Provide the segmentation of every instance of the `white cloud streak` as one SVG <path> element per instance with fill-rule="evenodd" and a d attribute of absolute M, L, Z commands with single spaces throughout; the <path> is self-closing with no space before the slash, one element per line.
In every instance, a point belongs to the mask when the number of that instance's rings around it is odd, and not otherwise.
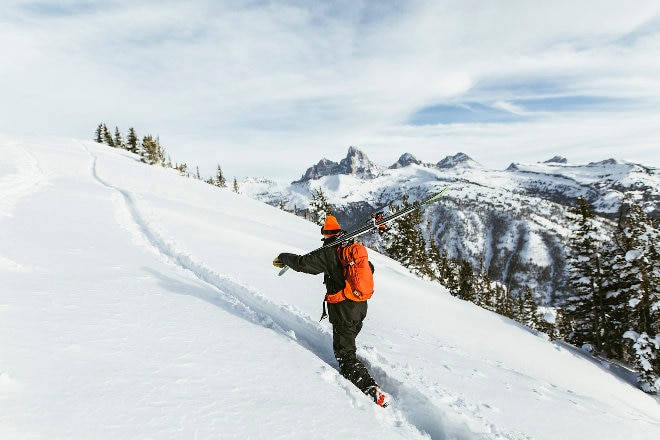
<path fill-rule="evenodd" d="M 373 159 L 393 163 L 404 151 L 434 162 L 462 150 L 487 166 L 500 167 L 502 162 L 539 160 L 557 154 L 599 160 L 604 156 L 626 158 L 624 154 L 613 154 L 621 147 L 636 160 L 660 167 L 657 145 L 660 134 L 660 5 L 655 1 L 574 1 L 532 2 L 522 0 L 472 1 L 241 1 L 114 1 L 7 2 L 0 14 L 0 92 L 0 131 L 9 134 L 41 133 L 89 138 L 99 122 L 159 135 L 174 159 L 199 164 L 209 175 L 220 162 L 227 174 L 263 176 L 291 181 L 323 156 L 339 161 L 350 144 L 359 146 Z M 420 125 L 409 124 L 418 110 L 435 105 L 459 105 L 476 103 L 528 118 L 517 122 Z M 613 99 L 612 104 L 582 112 L 571 109 L 526 109 L 520 99 L 583 96 Z M 626 99 L 626 107 L 614 103 Z"/>

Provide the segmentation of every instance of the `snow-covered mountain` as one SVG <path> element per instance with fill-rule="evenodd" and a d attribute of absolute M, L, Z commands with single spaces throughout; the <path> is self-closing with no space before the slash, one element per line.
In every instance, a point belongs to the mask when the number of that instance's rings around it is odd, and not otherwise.
<path fill-rule="evenodd" d="M 365 222 L 371 213 L 398 201 L 406 194 L 414 201 L 450 183 L 451 189 L 441 202 L 425 209 L 426 237 L 432 237 L 449 256 L 469 260 L 476 271 L 483 265 L 491 278 L 506 283 L 515 294 L 528 285 L 543 304 L 553 304 L 565 294 L 566 243 L 569 232 L 566 214 L 580 196 L 589 201 L 606 222 L 615 218 L 623 197 L 629 196 L 654 216 L 660 215 L 660 171 L 655 168 L 612 159 L 585 165 L 572 164 L 562 157 L 555 157 L 543 163 L 530 164 L 514 163 L 502 171 L 486 169 L 467 155 L 460 153 L 445 158 L 434 164 L 423 163 L 409 153 L 403 154 L 397 162 L 388 167 L 373 164 L 364 153 L 352 146 L 339 164 L 325 159 L 307 170 L 301 179 L 286 185 L 266 180 L 248 179 L 241 184 L 242 192 L 274 206 L 280 206 L 289 211 L 307 209 L 312 190 L 322 189 L 344 229 L 351 229 Z"/>
<path fill-rule="evenodd" d="M 338 374 L 331 350 L 331 332 L 328 320 L 318 323 L 323 289 L 321 278 L 292 272 L 278 278 L 270 261 L 281 251 L 304 252 L 320 244 L 317 226 L 242 195 L 179 176 L 174 170 L 145 165 L 128 152 L 89 142 L 70 140 L 26 141 L 0 138 L 0 439 L 9 439 L 299 439 L 444 439 L 553 440 L 656 439 L 660 433 L 660 406 L 655 398 L 645 394 L 609 369 L 568 346 L 552 342 L 513 322 L 453 297 L 444 289 L 410 275 L 406 269 L 374 251 L 370 257 L 376 267 L 376 292 L 358 342 L 358 352 L 393 401 L 388 409 L 377 407 Z"/>
<path fill-rule="evenodd" d="M 378 166 L 369 160 L 365 153 L 352 146 L 350 146 L 346 158 L 337 163 L 325 158 L 320 161 L 306 171 L 298 182 L 303 182 L 318 179 L 327 176 L 344 174 L 354 176 L 363 179 L 372 179 L 382 174 L 382 169 Z"/>

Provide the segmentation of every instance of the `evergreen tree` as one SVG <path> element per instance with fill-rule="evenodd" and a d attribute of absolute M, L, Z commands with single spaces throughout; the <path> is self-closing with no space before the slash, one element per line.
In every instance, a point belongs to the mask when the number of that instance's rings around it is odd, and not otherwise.
<path fill-rule="evenodd" d="M 133 153 L 138 154 L 139 150 L 139 144 L 138 146 L 139 141 L 134 128 L 132 126 L 129 130 L 127 137 L 126 147 L 129 152 Z"/>
<path fill-rule="evenodd" d="M 467 260 L 463 260 L 459 267 L 458 286 L 458 291 L 457 296 L 462 299 L 471 302 L 475 302 L 475 297 L 476 295 L 474 285 L 474 273 L 471 264 Z"/>
<path fill-rule="evenodd" d="M 445 285 L 449 291 L 451 295 L 455 296 L 459 296 L 460 280 L 460 274 L 461 264 L 455 259 L 449 259 L 445 270 L 446 270 L 444 278 L 446 284 Z"/>
<path fill-rule="evenodd" d="M 624 345 L 632 361 L 641 372 L 640 381 L 642 388 L 650 392 L 658 392 L 660 385 L 660 232 L 654 227 L 654 223 L 638 205 L 626 203 L 622 209 L 615 241 L 619 244 L 620 252 L 618 256 L 616 267 L 621 282 L 618 289 L 617 316 L 625 326 L 626 320 L 628 331 L 624 333 Z"/>
<path fill-rule="evenodd" d="M 142 161 L 151 165 L 155 165 L 159 164 L 165 166 L 166 162 L 166 158 L 165 153 L 159 142 L 159 138 L 154 139 L 151 135 L 143 136 L 141 153 L 142 157 Z M 180 170 L 182 173 L 185 172 Z"/>
<path fill-rule="evenodd" d="M 321 188 L 317 190 L 312 190 L 312 199 L 309 206 L 308 213 L 309 211 L 310 220 L 315 223 L 322 225 L 325 219 L 328 215 L 332 215 L 332 208 L 327 199 Z"/>
<path fill-rule="evenodd" d="M 476 304 L 488 310 L 493 311 L 497 311 L 497 303 L 498 299 L 497 296 L 496 283 L 493 282 L 488 274 L 483 270 L 476 278 Z"/>
<path fill-rule="evenodd" d="M 649 393 L 656 393 L 660 392 L 660 334 L 656 334 L 652 339 L 646 332 L 640 334 L 631 330 L 625 333 L 624 337 L 631 340 L 632 347 L 634 354 L 633 360 L 639 371 L 638 382 L 642 390 Z"/>
<path fill-rule="evenodd" d="M 433 277 L 433 273 L 429 264 L 426 248 L 426 243 L 422 234 L 420 227 L 422 220 L 422 214 L 420 210 L 415 210 L 409 214 L 398 218 L 392 221 L 388 235 L 388 239 L 389 243 L 386 244 L 386 250 L 389 256 L 402 264 L 416 274 L 422 276 Z M 391 208 L 395 211 L 402 209 L 406 209 L 412 205 L 408 202 L 408 197 L 404 195 L 401 207 Z"/>
<path fill-rule="evenodd" d="M 118 128 L 119 127 L 115 127 L 115 132 L 113 142 L 114 147 L 119 148 L 126 149 L 126 145 L 125 145 L 121 134 Z"/>
<path fill-rule="evenodd" d="M 526 286 L 523 294 L 519 295 L 518 300 L 518 307 L 516 319 L 519 322 L 533 329 L 538 329 L 539 325 L 538 309 L 530 288 Z"/>
<path fill-rule="evenodd" d="M 603 271 L 604 279 L 602 285 L 606 315 L 601 329 L 602 339 L 602 352 L 606 357 L 615 359 L 626 360 L 627 356 L 626 349 L 626 343 L 622 336 L 630 327 L 630 320 L 629 305 L 630 293 L 626 286 L 630 284 L 624 268 L 625 264 L 620 243 L 615 233 L 614 238 L 603 243 L 601 250 L 601 259 L 603 263 Z"/>
<path fill-rule="evenodd" d="M 507 288 L 502 284 L 498 282 L 495 289 L 496 306 L 494 311 L 499 314 L 510 318 L 514 317 L 511 295 Z"/>
<path fill-rule="evenodd" d="M 221 188 L 225 188 L 227 186 L 226 183 L 226 179 L 224 176 L 220 165 L 218 163 L 217 168 L 216 175 L 216 179 L 215 181 L 217 186 Z"/>
<path fill-rule="evenodd" d="M 443 256 L 440 251 L 436 242 L 431 237 L 431 243 L 429 243 L 429 249 L 427 253 L 428 266 L 431 279 L 437 280 L 444 285 L 442 281 L 442 274 Z"/>
<path fill-rule="evenodd" d="M 557 338 L 565 340 L 568 340 L 571 332 L 570 322 L 566 317 L 565 313 L 563 309 L 559 307 L 554 310 L 556 315 L 555 320 L 555 327 L 557 334 Z"/>
<path fill-rule="evenodd" d="M 106 125 L 104 124 L 103 123 L 102 131 L 103 131 L 102 135 L 105 143 L 109 146 L 114 147 L 114 141 Z"/>
<path fill-rule="evenodd" d="M 102 123 L 100 123 L 97 127 L 95 134 L 94 141 L 98 143 L 103 143 L 104 141 L 103 132 L 103 128 L 104 124 Z"/>
<path fill-rule="evenodd" d="M 142 140 L 142 147 L 140 152 L 142 157 L 142 161 L 148 164 L 152 165 L 158 162 L 158 158 L 157 145 L 155 141 L 151 135 L 145 135 Z"/>
<path fill-rule="evenodd" d="M 236 177 L 234 177 L 233 182 L 233 191 L 238 194 L 239 192 L 239 185 L 237 181 Z"/>
<path fill-rule="evenodd" d="M 606 309 L 603 260 L 600 253 L 604 240 L 596 226 L 594 209 L 584 198 L 579 197 L 577 207 L 570 210 L 571 215 L 569 218 L 575 222 L 575 228 L 571 236 L 569 244 L 569 284 L 573 291 L 573 295 L 567 300 L 564 309 L 567 317 L 571 322 L 572 330 L 568 341 L 578 346 L 590 343 L 599 353 L 604 347 L 603 337 L 607 310 Z"/>
<path fill-rule="evenodd" d="M 618 268 L 620 272 L 620 277 L 629 281 L 628 290 L 630 294 L 625 296 L 631 309 L 632 324 L 638 332 L 653 335 L 660 332 L 660 232 L 653 226 L 653 220 L 648 217 L 639 205 L 632 205 L 627 215 L 620 222 L 619 238 L 623 245 L 623 262 Z"/>
<path fill-rule="evenodd" d="M 159 137 L 156 137 L 156 141 L 158 148 L 157 147 L 158 155 L 158 159 L 157 164 L 162 165 L 160 166 L 166 167 L 167 165 L 167 156 L 164 148 L 161 146 Z"/>

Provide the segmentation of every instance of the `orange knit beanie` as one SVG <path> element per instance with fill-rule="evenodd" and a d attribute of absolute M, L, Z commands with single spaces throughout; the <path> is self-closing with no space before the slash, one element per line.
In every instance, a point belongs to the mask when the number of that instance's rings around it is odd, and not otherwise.
<path fill-rule="evenodd" d="M 328 215 L 325 220 L 324 224 L 321 230 L 322 234 L 327 237 L 335 235 L 342 232 L 341 228 L 336 218 L 332 215 Z"/>

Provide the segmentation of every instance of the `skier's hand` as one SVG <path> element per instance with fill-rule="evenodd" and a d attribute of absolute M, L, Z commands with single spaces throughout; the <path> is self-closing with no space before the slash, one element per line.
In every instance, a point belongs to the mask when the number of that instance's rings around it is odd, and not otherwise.
<path fill-rule="evenodd" d="M 273 265 L 278 268 L 283 268 L 287 265 L 280 260 L 279 261 L 279 256 L 273 260 Z"/>

